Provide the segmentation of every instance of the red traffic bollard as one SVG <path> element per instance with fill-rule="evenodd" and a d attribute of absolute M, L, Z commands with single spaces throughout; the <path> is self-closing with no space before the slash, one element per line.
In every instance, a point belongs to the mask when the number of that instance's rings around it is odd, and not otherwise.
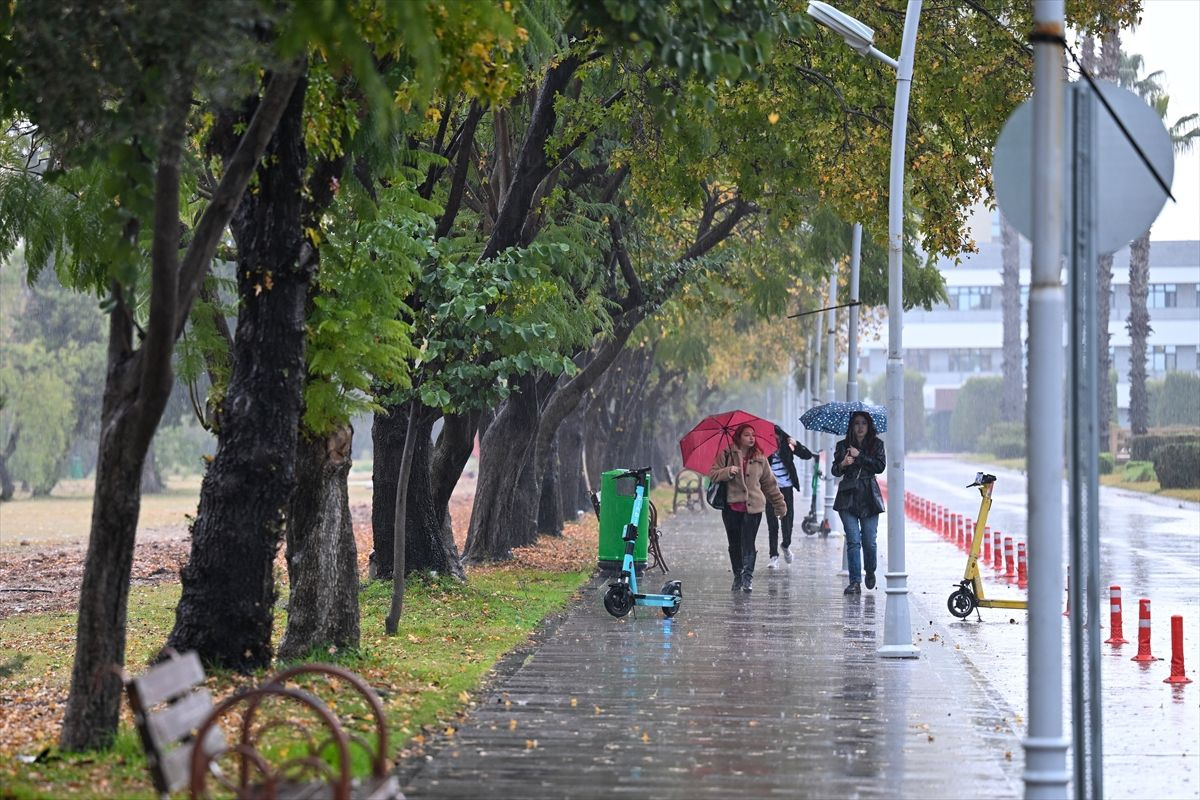
<path fill-rule="evenodd" d="M 1112 635 L 1104 642 L 1118 646 L 1128 642 L 1123 636 L 1122 598 L 1120 586 L 1114 585 L 1110 587 L 1110 623 L 1112 630 Z"/>
<path fill-rule="evenodd" d="M 1192 682 L 1185 674 L 1184 664 L 1182 615 L 1172 615 L 1171 620 L 1172 644 L 1171 675 L 1163 682 L 1174 684 L 1184 684 Z"/>
<path fill-rule="evenodd" d="M 1139 622 L 1138 641 L 1139 645 L 1138 654 L 1131 659 L 1138 662 L 1149 662 L 1159 660 L 1151 654 L 1151 629 L 1150 600 L 1142 597 L 1139 602 Z"/>

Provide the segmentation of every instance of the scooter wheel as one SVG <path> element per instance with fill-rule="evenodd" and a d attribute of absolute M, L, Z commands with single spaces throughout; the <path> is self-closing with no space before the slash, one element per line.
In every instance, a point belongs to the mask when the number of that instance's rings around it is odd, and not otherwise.
<path fill-rule="evenodd" d="M 976 602 L 973 594 L 965 588 L 959 588 L 949 596 L 947 603 L 948 609 L 953 616 L 960 619 L 964 619 L 969 616 L 976 606 Z"/>
<path fill-rule="evenodd" d="M 672 618 L 677 614 L 681 606 L 682 600 L 682 595 L 681 582 L 676 580 L 668 582 L 663 585 L 661 593 L 665 595 L 673 595 L 680 599 L 674 607 L 662 607 L 662 612 L 665 618 Z"/>
<path fill-rule="evenodd" d="M 633 608 L 635 601 L 632 591 L 625 584 L 611 584 L 604 597 L 604 605 L 607 611 L 613 616 L 619 618 L 628 614 Z"/>

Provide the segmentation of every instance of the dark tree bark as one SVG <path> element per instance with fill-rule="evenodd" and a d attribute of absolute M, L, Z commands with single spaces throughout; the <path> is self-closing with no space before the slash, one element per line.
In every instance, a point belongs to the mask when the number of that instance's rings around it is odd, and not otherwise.
<path fill-rule="evenodd" d="M 305 243 L 301 221 L 306 157 L 303 122 L 305 80 L 299 80 L 273 138 L 254 193 L 246 195 L 230 223 L 238 251 L 239 312 L 232 357 L 232 371 L 222 413 L 217 451 L 203 481 L 189 561 L 181 572 L 183 591 L 168 644 L 178 650 L 195 649 L 205 662 L 244 672 L 268 667 L 272 660 L 273 609 L 276 597 L 272 566 L 286 525 L 286 513 L 295 484 L 295 464 L 305 375 L 306 309 L 309 285 L 316 268 L 315 253 Z"/>
<path fill-rule="evenodd" d="M 0 454 L 0 502 L 11 500 L 15 492 L 15 485 L 6 464 L 15 451 L 20 436 L 20 425 L 17 424 L 10 430 L 8 440 Z"/>
<path fill-rule="evenodd" d="M 510 487 L 516 482 L 527 478 L 526 466 L 533 447 L 530 434 L 537 426 L 536 380 L 526 374 L 514 380 L 513 391 L 481 440 L 479 474 L 463 559 L 467 563 L 486 563 L 512 558 L 511 550 L 520 539 L 516 526 L 529 521 L 514 518 Z"/>
<path fill-rule="evenodd" d="M 582 401 L 576 410 L 566 416 L 560 426 L 557 438 L 559 478 L 563 505 L 564 523 L 576 520 L 579 511 L 588 511 L 591 507 L 582 465 L 583 437 L 581 418 L 585 406 Z"/>
<path fill-rule="evenodd" d="M 443 427 L 443 438 L 449 429 L 455 446 L 446 444 L 435 463 L 435 449 L 430 440 L 431 428 L 438 418 L 438 411 L 418 405 L 407 493 L 405 563 L 406 575 L 416 572 L 435 572 L 465 579 L 451 531 L 447 536 L 449 498 L 470 453 L 470 444 L 461 452 L 459 421 L 449 422 Z M 374 578 L 390 580 L 394 574 L 392 553 L 394 548 L 396 495 L 394 489 L 399 478 L 407 428 L 406 406 L 389 406 L 387 415 L 376 414 L 373 426 L 374 447 L 372 520 L 374 553 L 372 565 Z"/>
<path fill-rule="evenodd" d="M 1130 281 L 1129 288 L 1131 305 L 1126 327 L 1130 335 L 1130 353 L 1129 364 L 1130 398 L 1129 413 L 1131 433 L 1135 435 L 1146 434 L 1149 426 L 1149 407 L 1146 383 L 1146 344 L 1152 330 L 1148 308 L 1149 265 L 1150 251 L 1149 231 L 1130 245 Z"/>
<path fill-rule="evenodd" d="M 372 431 L 373 462 L 372 467 L 372 551 L 370 563 L 371 578 L 390 580 L 393 574 L 393 559 L 392 550 L 394 531 L 395 487 L 399 478 L 401 458 L 404 446 L 404 435 L 407 428 L 406 405 L 387 405 L 384 412 L 376 412 L 373 418 Z"/>
<path fill-rule="evenodd" d="M 360 639 L 358 595 L 357 555 L 348 497 L 347 477 L 351 468 L 353 429 L 348 426 L 323 439 L 308 439 L 302 436 L 297 447 L 297 480 L 287 516 L 286 558 L 290 588 L 286 629 L 278 651 L 280 659 L 300 659 L 317 649 L 358 647 Z"/>
<path fill-rule="evenodd" d="M 1023 420 L 1025 403 L 1024 376 L 1024 352 L 1021 344 L 1020 323 L 1021 306 L 1020 301 L 1020 240 L 1017 230 L 1002 215 L 1002 279 L 1001 292 L 1002 314 L 1002 374 L 1001 419 L 1012 422 Z"/>
<path fill-rule="evenodd" d="M 559 478 L 560 468 L 558 462 L 557 435 L 551 442 L 546 471 L 543 477 L 537 513 L 537 531 L 539 535 L 563 536 L 563 503 Z"/>
<path fill-rule="evenodd" d="M 71 684 L 59 745 L 69 751 L 108 747 L 116 733 L 122 688 L 119 671 L 124 667 L 128 594 L 140 499 L 141 466 L 174 384 L 170 357 L 220 239 L 292 93 L 299 71 L 289 68 L 271 76 L 258 109 L 242 136 L 181 260 L 179 254 L 179 163 L 191 93 L 191 79 L 179 80 L 179 94 L 166 114 L 156 167 L 149 317 L 140 346 L 135 349 L 133 317 L 119 286 L 112 286 L 117 306 L 110 314 L 107 360 L 91 528 L 82 581 Z"/>
<path fill-rule="evenodd" d="M 150 444 L 144 461 L 141 482 L 141 490 L 143 495 L 160 493 L 164 491 L 166 487 L 162 477 L 157 467 L 153 443 Z"/>
<path fill-rule="evenodd" d="M 393 541 L 393 582 L 390 607 L 385 619 L 385 632 L 389 637 L 398 634 L 398 624 L 403 612 L 407 573 L 405 568 L 407 485 L 411 472 L 412 456 L 416 436 L 415 431 L 418 412 L 418 401 L 411 400 L 406 415 L 407 420 L 399 474 L 396 484 L 395 499 L 395 533 Z"/>

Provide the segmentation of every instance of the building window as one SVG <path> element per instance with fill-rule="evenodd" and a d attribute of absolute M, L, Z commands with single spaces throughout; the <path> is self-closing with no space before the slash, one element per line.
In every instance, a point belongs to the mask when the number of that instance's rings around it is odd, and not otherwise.
<path fill-rule="evenodd" d="M 1149 308 L 1173 308 L 1177 306 L 1177 288 L 1176 284 L 1150 284 L 1147 304 Z"/>
<path fill-rule="evenodd" d="M 952 310 L 987 310 L 992 308 L 992 287 L 947 287 L 947 307 Z"/>
<path fill-rule="evenodd" d="M 948 350 L 948 371 L 961 373 L 974 372 L 990 372 L 992 368 L 992 354 L 975 350 Z"/>
<path fill-rule="evenodd" d="M 1151 356 L 1151 371 L 1158 373 L 1177 370 L 1177 354 L 1175 345 L 1157 345 L 1152 347 Z"/>
<path fill-rule="evenodd" d="M 913 350 L 908 353 L 907 357 L 908 363 L 907 367 L 924 373 L 930 371 L 930 355 L 928 350 Z"/>

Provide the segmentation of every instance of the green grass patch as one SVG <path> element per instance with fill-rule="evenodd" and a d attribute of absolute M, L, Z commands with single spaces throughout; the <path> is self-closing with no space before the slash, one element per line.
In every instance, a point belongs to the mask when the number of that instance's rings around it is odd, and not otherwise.
<path fill-rule="evenodd" d="M 465 585 L 449 579 L 411 579 L 406 591 L 404 612 L 397 636 L 387 637 L 382 626 L 390 604 L 391 583 L 371 581 L 361 591 L 362 633 L 358 650 L 314 654 L 315 659 L 337 663 L 361 675 L 378 691 L 385 706 L 393 753 L 435 731 L 453 732 L 459 715 L 476 702 L 475 696 L 500 657 L 522 644 L 547 617 L 563 609 L 590 575 L 588 571 L 554 572 L 504 566 L 474 570 Z M 154 797 L 139 741 L 125 707 L 118 741 L 109 751 L 81 754 L 60 754 L 53 747 L 66 697 L 74 652 L 75 614 L 10 617 L 0 621 L 0 687 L 10 724 L 37 734 L 24 739 L 7 737 L 0 751 L 0 798 Z M 133 587 L 130 596 L 127 659 L 129 671 L 136 672 L 161 648 L 173 624 L 180 586 Z M 246 677 L 210 672 L 209 686 L 219 698 L 266 675 Z M 46 751 L 38 763 L 26 763 L 17 756 L 33 756 Z M 281 609 L 275 635 L 285 630 Z"/>

